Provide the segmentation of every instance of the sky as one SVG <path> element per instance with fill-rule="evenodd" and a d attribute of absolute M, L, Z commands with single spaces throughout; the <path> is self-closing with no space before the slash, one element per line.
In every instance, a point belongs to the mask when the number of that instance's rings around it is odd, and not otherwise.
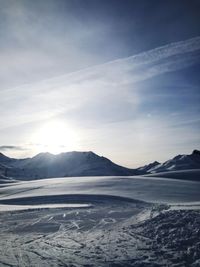
<path fill-rule="evenodd" d="M 189 154 L 194 149 L 200 149 L 200 0 L 175 0 L 171 1 L 157 0 L 83 0 L 23 0 L 0 0 L 0 139 L 0 151 L 8 156 L 20 158 L 33 156 L 41 152 L 57 153 L 71 151 L 91 151 L 109 158 L 116 163 L 129 167 L 137 167 L 156 160 L 162 162 L 178 154 Z"/>

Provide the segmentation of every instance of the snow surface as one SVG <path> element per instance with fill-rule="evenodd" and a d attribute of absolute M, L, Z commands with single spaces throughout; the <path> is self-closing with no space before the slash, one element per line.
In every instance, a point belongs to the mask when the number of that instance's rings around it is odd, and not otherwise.
<path fill-rule="evenodd" d="M 28 266 L 33 267 L 37 266 L 94 267 L 163 266 L 199 266 L 200 252 L 200 182 L 139 176 L 135 177 L 84 177 L 60 178 L 2 184 L 0 188 L 0 266 Z"/>
<path fill-rule="evenodd" d="M 185 202 L 200 201 L 200 183 L 196 181 L 178 180 L 174 179 L 147 177 L 140 176 L 130 177 L 83 177 L 61 178 L 37 180 L 8 184 L 8 186 L 4 185 L 0 190 L 0 200 L 6 199 L 37 196 L 58 195 L 72 194 L 75 195 L 85 194 L 102 195 L 111 195 L 125 197 L 133 199 L 136 199 L 148 202 L 165 203 L 165 202 L 170 203 Z"/>
<path fill-rule="evenodd" d="M 165 172 L 150 174 L 144 176 L 151 177 L 155 177 L 168 178 L 175 179 L 186 180 L 199 181 L 200 183 L 200 169 L 192 169 L 190 170 L 169 171 Z"/>
<path fill-rule="evenodd" d="M 48 209 L 53 208 L 51 209 L 58 208 L 83 208 L 92 206 L 89 204 L 76 204 L 73 203 L 69 204 L 49 204 L 31 205 L 0 205 L 0 211 L 5 211 L 22 210 L 32 210 L 37 209 L 35 210 L 42 209 Z"/>

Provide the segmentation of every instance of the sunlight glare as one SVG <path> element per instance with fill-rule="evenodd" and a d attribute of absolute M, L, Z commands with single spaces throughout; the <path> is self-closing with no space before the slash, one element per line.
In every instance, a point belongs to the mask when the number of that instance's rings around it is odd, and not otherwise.
<path fill-rule="evenodd" d="M 37 131 L 33 137 L 32 141 L 36 144 L 38 152 L 49 152 L 55 154 L 72 150 L 76 150 L 78 145 L 78 140 L 76 133 L 67 125 L 63 122 L 59 121 L 52 121 L 45 124 Z"/>

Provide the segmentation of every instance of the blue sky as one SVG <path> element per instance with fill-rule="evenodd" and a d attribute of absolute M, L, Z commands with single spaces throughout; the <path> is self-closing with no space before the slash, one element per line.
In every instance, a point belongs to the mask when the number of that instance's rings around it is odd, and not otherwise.
<path fill-rule="evenodd" d="M 98 154 L 106 156 L 119 164 L 134 167 L 156 160 L 163 161 L 177 154 L 190 152 L 196 148 L 200 148 L 200 106 L 200 79 L 199 75 L 200 65 L 200 1 L 133 1 L 109 0 L 105 1 L 89 0 L 54 1 L 50 0 L 40 1 L 20 1 L 0 0 L 0 56 L 1 60 L 0 73 L 0 150 L 9 156 L 22 157 L 31 156 L 41 151 L 59 152 L 73 150 L 92 150 Z"/>

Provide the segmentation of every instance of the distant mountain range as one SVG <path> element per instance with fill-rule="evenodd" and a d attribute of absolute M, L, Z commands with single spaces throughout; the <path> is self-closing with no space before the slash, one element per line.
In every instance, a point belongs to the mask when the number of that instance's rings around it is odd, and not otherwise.
<path fill-rule="evenodd" d="M 195 150 L 191 153 L 193 154 L 185 155 L 178 155 L 171 159 L 163 163 L 160 163 L 156 161 L 154 163 L 147 165 L 146 164 L 146 168 L 142 167 L 145 169 L 140 168 L 137 170 L 141 170 L 141 169 L 147 172 L 148 173 L 156 173 L 172 171 L 177 171 L 193 169 L 200 169 L 200 152 L 199 150 Z"/>
<path fill-rule="evenodd" d="M 200 151 L 195 150 L 189 155 L 179 155 L 163 163 L 156 162 L 157 161 L 136 169 L 131 169 L 117 165 L 105 157 L 99 156 L 91 151 L 87 152 L 68 152 L 55 155 L 48 153 L 41 153 L 32 158 L 18 159 L 10 158 L 1 153 L 0 154 L 0 175 L 1 179 L 5 179 L 6 177 L 23 180 L 47 178 L 60 177 L 87 176 L 128 176 L 148 174 L 181 170 L 200 169 Z"/>

